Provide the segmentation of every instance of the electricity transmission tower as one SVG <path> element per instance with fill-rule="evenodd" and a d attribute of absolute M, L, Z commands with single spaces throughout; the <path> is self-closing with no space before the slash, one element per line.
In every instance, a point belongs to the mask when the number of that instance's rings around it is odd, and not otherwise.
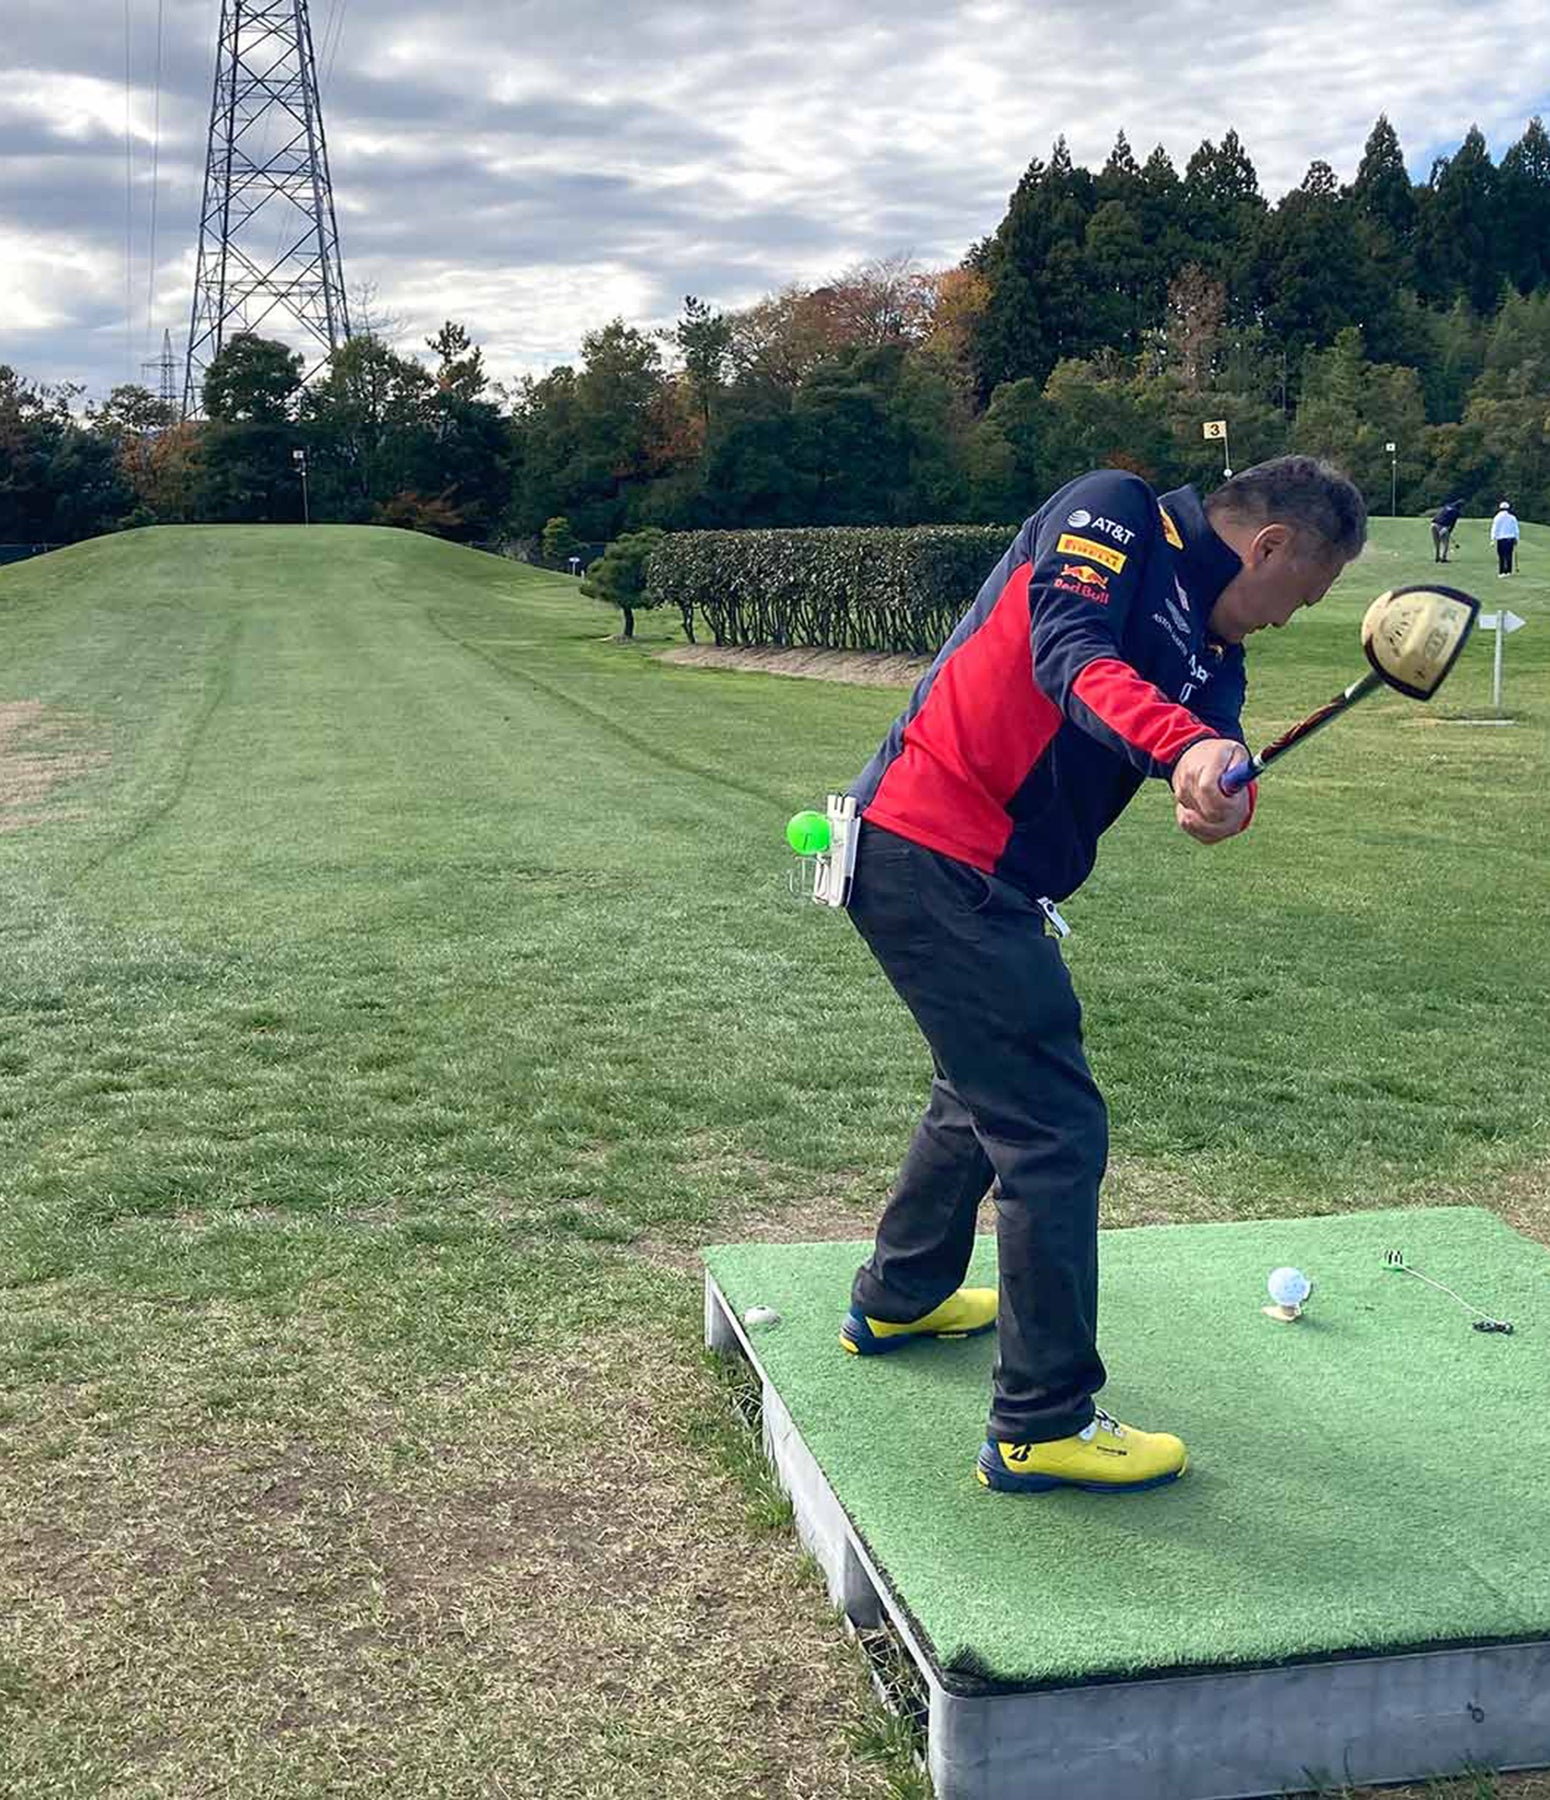
<path fill-rule="evenodd" d="M 299 327 L 312 348 L 308 378 L 350 332 L 307 0 L 222 0 L 195 285 L 184 379 L 183 414 L 191 417 L 200 410 L 203 373 L 230 335 L 258 328 L 278 312 Z"/>
<path fill-rule="evenodd" d="M 164 331 L 161 357 L 154 361 L 141 362 L 142 372 L 153 370 L 158 372 L 158 397 L 165 411 L 164 416 L 169 423 L 175 418 L 176 394 L 176 367 L 169 329 Z"/>

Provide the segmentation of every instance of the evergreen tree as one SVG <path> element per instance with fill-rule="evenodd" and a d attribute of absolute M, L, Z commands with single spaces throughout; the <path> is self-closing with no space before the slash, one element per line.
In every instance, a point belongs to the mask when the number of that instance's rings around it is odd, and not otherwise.
<path fill-rule="evenodd" d="M 72 414 L 71 402 L 79 399 L 80 389 L 31 384 L 8 365 L 0 364 L 0 542 L 68 543 L 116 529 L 135 505 L 135 496 L 121 468 L 112 435 L 83 427 Z"/>
<path fill-rule="evenodd" d="M 1042 449 L 1045 422 L 1041 386 L 1030 377 L 998 387 L 985 413 L 973 428 L 965 451 L 970 488 L 970 517 L 988 523 L 1019 521 L 1029 515 L 1047 490 Z"/>
<path fill-rule="evenodd" d="M 1425 471 L 1425 412 L 1419 377 L 1414 369 L 1374 364 L 1367 359 L 1361 331 L 1353 326 L 1339 331 L 1331 348 L 1309 354 L 1305 361 L 1302 392 L 1293 433 L 1293 445 L 1302 452 L 1327 458 L 1345 471 L 1362 490 L 1371 509 L 1387 513 L 1392 499 L 1391 458 L 1384 445 L 1394 441 L 1398 446 L 1401 503 L 1415 490 Z"/>
<path fill-rule="evenodd" d="M 368 333 L 354 335 L 331 355 L 326 372 L 303 396 L 301 414 L 309 456 L 311 490 L 319 516 L 364 523 L 401 493 L 439 493 L 446 485 L 435 466 L 435 451 L 427 416 L 436 381 L 418 361 L 397 355 L 384 341 Z"/>
<path fill-rule="evenodd" d="M 649 605 L 645 592 L 647 571 L 651 555 L 666 534 L 659 529 L 648 528 L 615 538 L 607 547 L 602 557 L 590 565 L 581 584 L 581 593 L 619 609 L 623 616 L 622 638 L 633 640 L 635 611 Z"/>
<path fill-rule="evenodd" d="M 1100 205 L 1112 201 L 1118 201 L 1128 206 L 1137 203 L 1142 184 L 1142 171 L 1135 158 L 1125 133 L 1122 129 L 1117 135 L 1114 146 L 1095 183 L 1095 202 Z"/>
<path fill-rule="evenodd" d="M 1288 193 L 1264 223 L 1258 235 L 1253 282 L 1265 326 L 1295 364 L 1309 348 L 1329 343 L 1342 328 L 1355 323 L 1369 333 L 1395 305 L 1397 297 L 1365 251 L 1359 213 L 1341 193 L 1332 168 L 1322 160 L 1312 163 L 1300 187 Z"/>
<path fill-rule="evenodd" d="M 1471 390 L 1463 422 L 1476 429 L 1495 460 L 1494 476 L 1521 516 L 1543 518 L 1550 512 L 1550 419 L 1545 396 L 1550 392 L 1550 290 L 1527 296 L 1510 292 L 1490 330 L 1485 368 Z"/>
<path fill-rule="evenodd" d="M 1525 294 L 1550 283 L 1550 139 L 1539 116 L 1532 118 L 1522 137 L 1505 154 L 1499 172 L 1499 198 L 1505 274 Z"/>
<path fill-rule="evenodd" d="M 1180 196 L 1181 227 L 1189 241 L 1189 255 L 1227 284 L 1231 317 L 1245 317 L 1251 306 L 1244 279 L 1252 258 L 1256 232 L 1266 208 L 1253 165 L 1235 130 L 1229 130 L 1219 147 L 1206 139 L 1187 163 Z"/>
<path fill-rule="evenodd" d="M 684 300 L 684 313 L 675 330 L 674 337 L 704 422 L 708 425 L 713 401 L 723 385 L 730 357 L 733 327 L 730 320 L 693 295 Z"/>
<path fill-rule="evenodd" d="M 300 522 L 304 510 L 293 451 L 302 445 L 291 417 L 303 374 L 303 358 L 282 343 L 241 332 L 231 337 L 205 370 L 202 391 L 207 424 L 201 438 L 194 499 L 197 516 L 214 522 Z"/>
<path fill-rule="evenodd" d="M 978 267 L 988 286 L 987 303 L 975 326 L 971 352 L 980 397 L 987 398 L 999 384 L 1035 372 L 1041 380 L 1048 365 L 1047 335 L 1041 313 L 1041 283 L 1049 248 L 1048 223 L 1041 205 L 1045 166 L 1035 158 L 1021 176 L 1000 226 L 979 257 Z"/>
<path fill-rule="evenodd" d="M 975 338 L 974 355 L 978 391 L 986 398 L 1001 382 L 1027 376 L 1042 379 L 1060 356 L 1081 355 L 1098 344 L 1084 258 L 1087 225 L 1095 206 L 1095 182 L 1089 171 L 1075 167 L 1063 137 L 1056 141 L 1049 164 L 1031 163 L 1012 198 L 1009 210 L 983 258 L 982 270 L 990 286 L 989 299 Z"/>
<path fill-rule="evenodd" d="M 1422 291 L 1430 300 L 1446 306 L 1462 295 L 1479 311 L 1490 311 L 1496 305 L 1506 271 L 1497 175 L 1481 131 L 1472 125 L 1455 156 L 1436 160 L 1422 203 L 1418 234 L 1418 263 Z"/>
<path fill-rule="evenodd" d="M 226 423 L 261 422 L 276 424 L 289 418 L 302 380 L 303 358 L 280 342 L 263 339 L 251 332 L 233 334 L 206 368 L 201 389 L 206 418 Z"/>
<path fill-rule="evenodd" d="M 1121 365 L 1071 359 L 1058 364 L 1045 385 L 1043 396 L 1043 427 L 1041 451 L 1045 480 L 1051 485 L 1069 480 L 1086 470 L 1099 467 L 1127 468 L 1157 486 L 1168 487 L 1173 469 L 1171 436 L 1162 406 L 1162 387 Z"/>
<path fill-rule="evenodd" d="M 1359 213 L 1384 234 L 1395 261 L 1413 256 L 1418 214 L 1417 198 L 1403 159 L 1398 136 L 1386 115 L 1380 115 L 1367 139 L 1350 195 Z"/>
<path fill-rule="evenodd" d="M 437 356 L 438 362 L 435 377 L 438 389 L 463 401 L 474 402 L 479 401 L 489 383 L 483 369 L 482 350 L 472 342 L 465 327 L 448 319 L 433 338 L 426 339 L 426 346 Z"/>
<path fill-rule="evenodd" d="M 902 523 L 908 487 L 909 446 L 889 403 L 905 353 L 900 346 L 844 351 L 813 369 L 794 400 L 792 422 L 797 432 L 797 459 L 806 476 L 806 522 L 817 525 L 839 524 Z"/>

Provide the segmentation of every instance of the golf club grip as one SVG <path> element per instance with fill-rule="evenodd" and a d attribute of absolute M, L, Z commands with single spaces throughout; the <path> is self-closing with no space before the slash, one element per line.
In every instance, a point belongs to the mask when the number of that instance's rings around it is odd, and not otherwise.
<path fill-rule="evenodd" d="M 1228 795 L 1235 795 L 1257 778 L 1260 771 L 1260 764 L 1258 758 L 1252 758 L 1248 761 L 1233 765 L 1220 779 L 1220 787 L 1222 792 Z"/>

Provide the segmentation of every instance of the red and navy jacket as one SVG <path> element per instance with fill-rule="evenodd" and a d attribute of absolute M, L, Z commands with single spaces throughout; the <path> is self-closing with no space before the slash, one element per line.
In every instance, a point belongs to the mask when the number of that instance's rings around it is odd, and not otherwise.
<path fill-rule="evenodd" d="M 1118 817 L 1148 775 L 1167 778 L 1188 746 L 1207 737 L 1238 738 L 1245 691 L 1244 649 L 1213 639 L 1206 626 L 1213 604 L 1242 566 L 1235 552 L 1215 534 L 1192 487 L 1157 498 L 1142 478 L 1106 469 L 1067 484 L 1024 524 L 851 791 L 872 823 L 1010 881 L 1033 896 L 1059 900 L 1077 889 L 1092 869 L 1099 835 Z"/>

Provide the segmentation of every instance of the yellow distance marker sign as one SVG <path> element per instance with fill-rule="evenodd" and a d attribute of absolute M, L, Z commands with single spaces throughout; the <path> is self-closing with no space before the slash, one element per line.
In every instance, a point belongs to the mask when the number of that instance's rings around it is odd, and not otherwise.
<path fill-rule="evenodd" d="M 1056 548 L 1058 554 L 1081 557 L 1099 564 L 1115 573 L 1123 572 L 1127 559 L 1124 553 L 1086 537 L 1065 533 L 1059 537 Z"/>

